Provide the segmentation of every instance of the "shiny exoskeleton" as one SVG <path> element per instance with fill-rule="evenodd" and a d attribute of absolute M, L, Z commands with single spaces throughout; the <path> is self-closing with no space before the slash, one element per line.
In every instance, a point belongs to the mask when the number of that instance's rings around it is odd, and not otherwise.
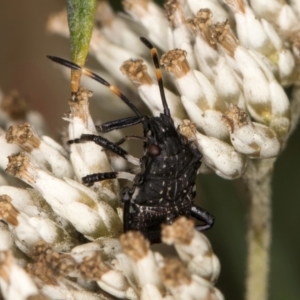
<path fill-rule="evenodd" d="M 100 131 L 105 132 L 130 126 L 141 123 L 144 129 L 144 137 L 133 137 L 144 141 L 144 154 L 139 163 L 141 171 L 133 178 L 133 186 L 124 188 L 122 192 L 122 200 L 124 204 L 124 232 L 131 230 L 141 231 L 152 243 L 160 242 L 161 224 L 171 224 L 179 216 L 193 217 L 203 222 L 203 225 L 195 226 L 199 230 L 205 230 L 211 228 L 214 222 L 214 217 L 205 210 L 194 204 L 196 175 L 201 163 L 202 156 L 194 141 L 190 141 L 183 135 L 178 132 L 171 117 L 164 92 L 163 85 L 156 49 L 145 38 L 141 38 L 142 42 L 151 50 L 152 57 L 154 62 L 164 110 L 159 117 L 148 117 L 143 115 L 116 87 L 110 84 L 102 78 L 89 70 L 63 59 L 47 56 L 52 60 L 73 69 L 80 70 L 86 75 L 107 86 L 130 107 L 136 116 L 108 122 L 98 127 Z M 78 143 L 88 141 L 92 141 L 128 160 L 129 154 L 119 146 L 98 135 L 84 134 L 78 139 L 69 142 Z M 88 175 L 81 179 L 86 184 L 91 184 L 97 181 L 115 178 L 126 178 L 123 172 L 109 172 Z M 128 179 L 133 177 L 129 173 Z"/>

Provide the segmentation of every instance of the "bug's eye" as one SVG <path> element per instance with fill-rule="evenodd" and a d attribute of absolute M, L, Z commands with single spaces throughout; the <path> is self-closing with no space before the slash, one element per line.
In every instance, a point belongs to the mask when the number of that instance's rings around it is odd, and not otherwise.
<path fill-rule="evenodd" d="M 148 154 L 152 156 L 157 156 L 159 155 L 161 151 L 160 147 L 154 144 L 151 144 L 148 149 Z"/>

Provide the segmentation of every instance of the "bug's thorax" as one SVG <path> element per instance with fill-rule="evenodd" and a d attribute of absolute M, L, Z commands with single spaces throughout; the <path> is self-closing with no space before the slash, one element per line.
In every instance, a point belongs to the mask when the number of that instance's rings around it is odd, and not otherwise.
<path fill-rule="evenodd" d="M 192 143 L 187 140 L 184 136 L 179 133 L 175 127 L 173 120 L 168 116 L 161 114 L 160 117 L 145 118 L 144 125 L 145 136 L 147 139 L 144 146 L 144 155 L 141 160 L 141 171 L 136 177 L 134 183 L 134 191 L 132 201 L 141 205 L 154 206 L 167 206 L 179 200 L 182 205 L 192 205 L 192 197 L 186 197 L 190 195 L 195 184 L 196 173 L 201 164 L 200 160 L 201 154 L 198 150 L 194 148 Z M 184 199 L 189 202 L 184 204 Z"/>

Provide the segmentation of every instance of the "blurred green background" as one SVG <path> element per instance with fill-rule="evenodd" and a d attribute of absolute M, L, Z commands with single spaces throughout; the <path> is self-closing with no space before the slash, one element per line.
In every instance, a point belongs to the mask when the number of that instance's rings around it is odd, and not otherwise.
<path fill-rule="evenodd" d="M 66 39 L 46 32 L 46 24 L 50 14 L 60 11 L 66 3 L 60 0 L 46 1 L 28 1 L 1 1 L 0 20 L 0 36 L 1 40 L 0 55 L 0 89 L 7 92 L 14 88 L 18 89 L 28 100 L 31 106 L 42 113 L 48 121 L 51 135 L 56 136 L 64 123 L 61 118 L 68 110 L 67 100 L 69 96 L 69 83 L 53 66 L 46 58 L 47 54 L 57 55 L 63 57 L 70 57 L 69 44 Z M 300 217 L 300 128 L 291 137 L 286 149 L 280 156 L 276 163 L 273 181 L 273 232 L 271 252 L 270 285 L 270 300 L 293 300 L 300 299 L 300 244 L 299 239 Z M 197 203 L 216 216 L 216 223 L 213 229 L 207 233 L 215 251 L 221 261 L 222 269 L 217 286 L 224 294 L 226 299 L 238 300 L 243 299 L 244 289 L 246 258 L 246 206 L 245 193 L 241 180 L 231 181 L 224 180 L 214 175 L 199 175 L 198 181 Z M 109 1 L 113 4 L 119 5 L 119 1 Z M 88 65 L 95 62 L 90 58 Z"/>

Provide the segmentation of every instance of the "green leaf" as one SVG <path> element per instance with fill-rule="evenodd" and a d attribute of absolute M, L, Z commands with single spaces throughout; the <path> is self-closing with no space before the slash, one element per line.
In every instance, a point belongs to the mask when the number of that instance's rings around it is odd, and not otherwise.
<path fill-rule="evenodd" d="M 68 0 L 67 3 L 68 21 L 70 33 L 71 51 L 71 57 L 73 62 L 81 66 L 84 66 L 87 54 L 88 54 L 90 41 L 94 24 L 94 18 L 96 7 L 96 0 Z M 72 92 L 76 92 L 78 89 L 80 81 L 80 72 L 72 71 L 71 76 L 71 88 Z"/>

